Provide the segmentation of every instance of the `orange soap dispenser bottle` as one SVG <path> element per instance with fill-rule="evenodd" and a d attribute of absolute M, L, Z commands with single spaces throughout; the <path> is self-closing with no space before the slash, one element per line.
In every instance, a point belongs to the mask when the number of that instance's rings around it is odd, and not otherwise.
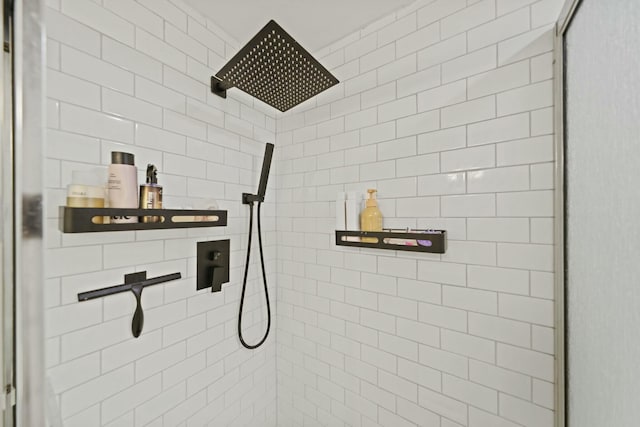
<path fill-rule="evenodd" d="M 373 189 L 368 189 L 368 198 L 366 201 L 366 207 L 360 215 L 361 231 L 382 231 L 382 224 L 383 218 L 380 210 L 379 210 L 375 196 L 377 190 Z M 376 243 L 378 239 L 374 238 L 362 238 L 362 242 Z"/>

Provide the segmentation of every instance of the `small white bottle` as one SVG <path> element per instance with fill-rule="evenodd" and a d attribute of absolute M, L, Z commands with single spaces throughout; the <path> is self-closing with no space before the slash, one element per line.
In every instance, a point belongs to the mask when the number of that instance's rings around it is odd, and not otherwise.
<path fill-rule="evenodd" d="M 336 208 L 336 230 L 342 231 L 347 230 L 346 225 L 346 192 L 338 192 L 337 196 L 335 210 Z"/>
<path fill-rule="evenodd" d="M 352 231 L 360 231 L 360 207 L 361 197 L 360 193 L 353 191 L 347 192 L 346 209 L 346 226 L 347 230 Z M 357 237 L 347 237 L 347 241 L 358 241 L 361 240 Z"/>
<path fill-rule="evenodd" d="M 112 163 L 109 167 L 108 188 L 109 208 L 138 208 L 138 193 L 137 170 L 134 164 L 134 155 L 130 153 L 118 152 L 111 152 Z M 133 215 L 131 216 L 113 216 L 109 219 L 111 223 L 138 223 L 138 216 Z"/>

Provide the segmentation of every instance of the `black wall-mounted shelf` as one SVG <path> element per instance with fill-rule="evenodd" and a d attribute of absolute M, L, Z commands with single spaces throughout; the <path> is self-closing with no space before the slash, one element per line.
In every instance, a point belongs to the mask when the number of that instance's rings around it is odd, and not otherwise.
<path fill-rule="evenodd" d="M 129 209 L 107 208 L 79 208 L 60 206 L 60 230 L 65 233 L 77 233 L 134 230 L 167 229 L 203 227 L 218 227 L 227 225 L 227 210 L 191 210 L 169 209 Z M 103 217 L 122 216 L 138 217 L 140 222 L 120 224 L 108 223 L 101 223 Z M 141 222 L 141 217 L 160 216 L 160 222 Z"/>
<path fill-rule="evenodd" d="M 385 231 L 380 232 L 362 231 L 345 231 L 335 230 L 336 245 L 381 249 L 416 252 L 439 253 L 445 253 L 446 249 L 446 230 L 415 230 L 415 232 L 407 232 Z"/>

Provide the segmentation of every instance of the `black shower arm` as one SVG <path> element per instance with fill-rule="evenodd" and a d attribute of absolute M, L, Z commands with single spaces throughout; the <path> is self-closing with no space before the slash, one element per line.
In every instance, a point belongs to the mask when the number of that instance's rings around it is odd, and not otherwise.
<path fill-rule="evenodd" d="M 225 82 L 217 77 L 215 76 L 211 76 L 211 92 L 223 98 L 226 98 L 226 91 L 234 86 L 229 83 Z"/>

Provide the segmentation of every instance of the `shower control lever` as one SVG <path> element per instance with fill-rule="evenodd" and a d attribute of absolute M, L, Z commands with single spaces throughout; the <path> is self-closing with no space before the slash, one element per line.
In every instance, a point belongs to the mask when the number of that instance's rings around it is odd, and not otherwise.
<path fill-rule="evenodd" d="M 210 272 L 210 283 L 212 290 L 212 292 L 216 292 L 216 288 L 215 283 L 222 283 L 224 271 L 224 265 L 221 264 L 222 253 L 218 251 L 213 251 L 209 256 L 211 261 Z"/>

